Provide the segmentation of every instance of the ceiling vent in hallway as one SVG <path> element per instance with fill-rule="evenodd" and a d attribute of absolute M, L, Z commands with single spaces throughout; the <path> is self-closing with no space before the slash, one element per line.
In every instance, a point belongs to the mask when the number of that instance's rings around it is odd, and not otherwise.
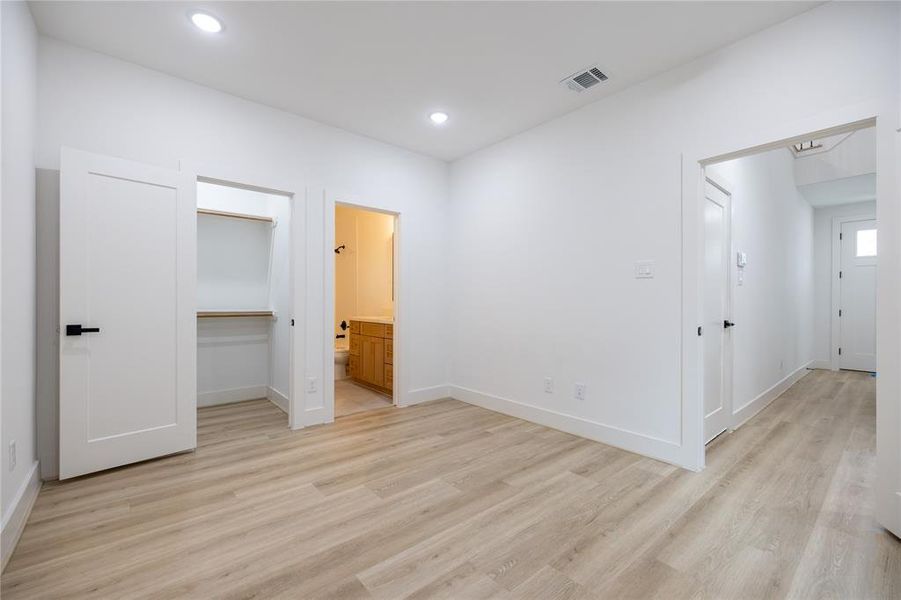
<path fill-rule="evenodd" d="M 581 92 L 609 79 L 607 75 L 601 71 L 598 67 L 595 66 L 583 71 L 578 72 L 562 80 L 561 83 L 566 84 L 572 91 Z"/>

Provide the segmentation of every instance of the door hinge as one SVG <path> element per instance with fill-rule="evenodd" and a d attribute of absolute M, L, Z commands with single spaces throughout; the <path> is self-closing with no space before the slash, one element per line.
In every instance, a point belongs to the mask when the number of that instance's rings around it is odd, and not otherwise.
<path fill-rule="evenodd" d="M 698 326 L 697 329 L 697 334 L 698 336 L 702 336 L 702 326 Z"/>
<path fill-rule="evenodd" d="M 840 233 L 839 238 L 841 240 L 843 239 L 843 235 L 844 234 Z"/>
<path fill-rule="evenodd" d="M 841 279 L 843 275 L 843 273 L 841 270 L 839 273 L 839 278 Z"/>
<path fill-rule="evenodd" d="M 842 315 L 842 309 L 839 309 L 838 314 L 839 317 L 843 316 Z"/>
<path fill-rule="evenodd" d="M 838 349 L 838 354 L 841 355 L 842 353 L 842 349 L 840 346 Z"/>
<path fill-rule="evenodd" d="M 295 324 L 293 317 L 290 321 L 290 326 L 292 326 L 292 328 Z"/>

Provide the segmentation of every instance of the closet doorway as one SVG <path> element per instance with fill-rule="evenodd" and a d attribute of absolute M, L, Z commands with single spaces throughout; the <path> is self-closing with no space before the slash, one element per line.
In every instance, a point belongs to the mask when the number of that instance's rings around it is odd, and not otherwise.
<path fill-rule="evenodd" d="M 388 408 L 396 405 L 395 374 L 397 367 L 395 348 L 397 271 L 396 267 L 397 225 L 398 214 L 337 202 L 334 211 L 334 247 L 328 250 L 333 251 L 334 267 L 334 347 L 334 416 L 338 418 L 363 412 Z"/>
<path fill-rule="evenodd" d="M 292 197 L 286 194 L 199 179 L 196 184 L 197 210 L 197 377 L 198 445 L 227 438 L 229 430 L 243 436 L 249 426 L 270 427 L 276 423 L 289 424 L 291 397 L 293 287 L 292 270 Z"/>

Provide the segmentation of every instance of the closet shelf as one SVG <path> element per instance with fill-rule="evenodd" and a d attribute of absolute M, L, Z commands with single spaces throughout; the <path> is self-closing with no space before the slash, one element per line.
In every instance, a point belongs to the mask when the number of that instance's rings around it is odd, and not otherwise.
<path fill-rule="evenodd" d="M 207 209 L 197 208 L 197 215 L 209 215 L 230 218 L 240 219 L 263 222 L 273 223 L 274 221 L 272 217 L 254 215 Z"/>
<path fill-rule="evenodd" d="M 274 311 L 248 310 L 228 310 L 226 311 L 197 311 L 197 319 L 204 318 L 274 318 Z"/>

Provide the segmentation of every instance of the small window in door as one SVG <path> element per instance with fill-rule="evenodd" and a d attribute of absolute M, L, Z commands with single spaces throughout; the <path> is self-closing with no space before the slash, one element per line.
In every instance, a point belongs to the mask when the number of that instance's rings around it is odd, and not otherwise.
<path fill-rule="evenodd" d="M 877 254 L 877 229 L 863 229 L 856 232 L 856 257 L 875 257 Z"/>

